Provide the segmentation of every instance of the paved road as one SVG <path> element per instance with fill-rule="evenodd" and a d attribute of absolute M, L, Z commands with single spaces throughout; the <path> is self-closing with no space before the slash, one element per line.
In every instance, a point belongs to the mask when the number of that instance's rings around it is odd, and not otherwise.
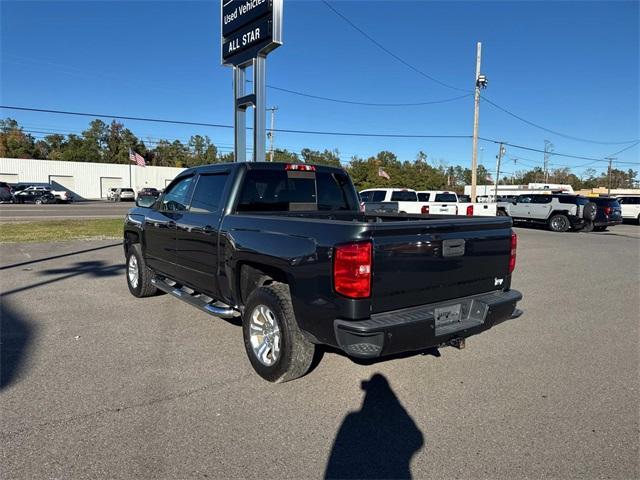
<path fill-rule="evenodd" d="M 518 264 L 513 286 L 524 292 L 524 316 L 468 341 L 466 350 L 445 350 L 361 366 L 336 352 L 327 352 L 315 370 L 300 380 L 281 385 L 266 384 L 253 373 L 245 357 L 239 326 L 209 317 L 166 295 L 140 300 L 130 296 L 125 285 L 121 247 L 112 241 L 0 246 L 3 337 L 0 439 L 2 478 L 224 478 L 322 478 L 330 458 L 330 472 L 340 476 L 355 470 L 360 477 L 372 476 L 371 458 L 383 459 L 397 477 L 411 472 L 415 478 L 639 478 L 639 397 L 640 226 L 624 225 L 607 234 L 559 233 L 521 228 Z"/>
<path fill-rule="evenodd" d="M 0 221 L 5 222 L 28 221 L 96 218 L 122 218 L 130 207 L 134 206 L 132 202 L 113 203 L 98 201 L 92 202 L 77 202 L 69 204 L 56 204 L 46 205 L 24 204 L 0 204 Z"/>

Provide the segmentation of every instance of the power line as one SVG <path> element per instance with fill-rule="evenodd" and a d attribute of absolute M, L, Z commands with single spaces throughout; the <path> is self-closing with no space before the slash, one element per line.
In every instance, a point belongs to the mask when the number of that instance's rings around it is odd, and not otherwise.
<path fill-rule="evenodd" d="M 37 112 L 76 116 L 118 119 L 161 123 L 210 127 L 219 128 L 234 128 L 230 125 L 218 124 L 211 123 L 165 119 L 131 116 L 68 111 L 25 107 L 11 106 L 0 105 L 1 109 Z M 274 129 L 274 131 L 284 133 L 337 136 L 371 137 L 392 138 L 429 138 L 452 139 L 470 139 L 472 135 L 436 135 L 414 134 L 375 133 L 355 132 L 340 132 L 305 130 L 281 129 Z M 607 162 L 604 159 L 556 152 L 552 152 L 551 155 L 555 156 L 585 160 L 593 162 Z M 540 149 L 506 142 L 502 142 L 506 145 L 514 148 L 542 153 L 545 152 Z M 501 143 L 500 141 L 482 137 L 478 137 L 481 141 L 497 144 Z M 616 153 L 617 154 L 630 148 L 636 145 L 631 145 Z M 619 163 L 626 163 L 635 165 L 639 162 L 616 162 Z"/>
<path fill-rule="evenodd" d="M 600 141 L 587 139 L 573 136 L 562 133 L 545 127 L 530 121 L 514 113 L 490 100 L 485 96 L 481 96 L 481 99 L 494 107 L 515 118 L 522 122 L 539 129 L 567 139 L 589 143 L 607 145 L 619 145 L 633 143 L 637 143 L 638 139 L 623 141 Z"/>
<path fill-rule="evenodd" d="M 326 0 L 322 0 L 325 5 L 353 28 L 375 45 L 389 55 L 401 63 L 415 72 L 434 82 L 451 89 L 468 93 L 472 93 L 468 90 L 459 88 L 443 82 L 424 72 L 395 54 L 359 27 L 343 14 L 330 5 Z M 483 100 L 507 114 L 529 125 L 555 135 L 569 139 L 589 143 L 600 144 L 619 145 L 631 143 L 638 141 L 638 139 L 620 142 L 602 141 L 586 139 L 565 134 L 545 127 L 530 121 L 516 114 L 484 97 L 482 97 Z"/>
<path fill-rule="evenodd" d="M 360 28 L 348 18 L 329 4 L 327 0 L 322 0 L 325 5 L 353 28 L 383 51 L 407 67 L 429 80 L 447 88 L 467 93 L 471 93 L 469 90 L 459 88 L 443 82 L 419 69 L 392 52 Z"/>
<path fill-rule="evenodd" d="M 588 157 L 571 154 L 560 153 L 553 151 L 555 152 L 546 152 L 551 156 L 558 156 L 562 157 L 578 159 L 587 160 L 595 162 L 606 162 L 607 160 L 600 158 Z M 531 147 L 520 145 L 515 144 L 507 142 L 502 142 L 505 145 L 515 148 L 524 150 L 537 152 L 541 153 L 545 153 L 545 151 L 538 148 Z M 480 137 L 480 140 L 500 145 L 501 141 Z M 636 162 L 625 162 L 632 164 L 640 164 L 640 163 Z"/>
<path fill-rule="evenodd" d="M 346 100 L 310 94 L 274 86 L 270 85 L 267 85 L 268 88 L 304 97 L 337 103 L 365 106 L 386 107 L 410 107 L 446 103 L 469 97 L 474 94 L 470 93 L 449 98 L 437 100 L 405 103 L 383 103 L 365 102 Z"/>
<path fill-rule="evenodd" d="M 35 108 L 11 106 L 0 105 L 2 109 L 48 113 L 99 118 L 107 118 L 125 120 L 140 121 L 197 126 L 233 129 L 232 125 L 217 124 L 211 123 L 164 119 L 93 113 L 77 112 Z M 462 139 L 471 138 L 471 135 L 436 135 L 414 134 L 374 133 L 354 132 L 344 132 L 290 129 L 274 129 L 274 131 L 284 133 L 316 135 L 339 136 L 371 137 L 390 138 L 457 138 Z"/>

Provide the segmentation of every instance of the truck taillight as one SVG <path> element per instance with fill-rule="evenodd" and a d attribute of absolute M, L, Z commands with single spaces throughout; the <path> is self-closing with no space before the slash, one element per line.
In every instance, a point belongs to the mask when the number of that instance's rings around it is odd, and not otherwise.
<path fill-rule="evenodd" d="M 512 273 L 514 271 L 516 263 L 517 238 L 517 234 L 512 232 L 511 237 L 510 259 L 509 260 L 509 273 Z"/>
<path fill-rule="evenodd" d="M 334 288 L 337 293 L 349 298 L 366 298 L 370 296 L 371 286 L 371 278 L 372 246 L 371 242 L 367 241 L 336 246 L 333 261 L 333 274 Z"/>
<path fill-rule="evenodd" d="M 473 205 L 468 205 L 466 208 L 466 216 L 473 216 L 474 212 L 474 208 Z"/>
<path fill-rule="evenodd" d="M 285 170 L 290 171 L 316 171 L 316 169 L 314 165 L 299 164 L 287 164 L 286 163 Z"/>
<path fill-rule="evenodd" d="M 425 205 L 421 207 L 421 214 L 429 214 L 429 206 Z"/>
<path fill-rule="evenodd" d="M 604 207 L 604 209 L 605 215 L 609 216 L 611 214 L 612 208 L 607 206 L 608 207 Z"/>

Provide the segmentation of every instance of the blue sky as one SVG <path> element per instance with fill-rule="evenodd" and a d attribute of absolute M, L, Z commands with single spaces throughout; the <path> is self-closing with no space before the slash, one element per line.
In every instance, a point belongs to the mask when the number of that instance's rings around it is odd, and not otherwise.
<path fill-rule="evenodd" d="M 331 1 L 331 5 L 405 61 L 443 82 L 464 89 L 473 89 L 476 41 L 483 41 L 483 71 L 490 79 L 486 97 L 530 121 L 571 136 L 601 141 L 623 141 L 639 138 L 639 2 L 478 2 Z M 220 66 L 219 2 L 118 1 L 106 2 L 1 2 L 2 104 L 7 105 L 232 124 L 231 69 Z M 331 98 L 380 103 L 412 103 L 451 98 L 462 94 L 422 77 L 375 46 L 319 1 L 285 0 L 284 45 L 268 57 L 267 84 Z M 279 106 L 275 127 L 308 130 L 439 135 L 471 135 L 474 100 L 470 97 L 442 104 L 396 108 L 346 105 L 301 97 L 269 89 L 267 104 Z M 402 159 L 414 159 L 418 150 L 425 150 L 431 162 L 470 165 L 471 140 L 340 137 L 276 133 L 276 145 L 294 150 L 304 148 L 338 148 L 345 161 L 352 155 L 367 156 L 385 148 L 395 152 Z M 557 152 L 600 158 L 622 149 L 627 145 L 606 145 L 574 141 L 545 132 L 521 122 L 485 103 L 480 111 L 480 136 L 543 149 L 545 139 L 552 141 Z M 142 139 L 172 138 L 186 139 L 193 133 L 208 134 L 224 151 L 232 145 L 232 130 L 124 121 Z M 2 117 L 11 116 L 32 130 L 78 132 L 86 127 L 88 118 L 2 110 Z M 542 154 L 508 148 L 505 172 L 542 164 Z M 618 167 L 639 169 L 639 146 L 618 154 Z M 602 171 L 607 164 L 553 156 L 552 167 L 590 165 Z M 481 161 L 493 169 L 498 146 L 482 142 Z"/>

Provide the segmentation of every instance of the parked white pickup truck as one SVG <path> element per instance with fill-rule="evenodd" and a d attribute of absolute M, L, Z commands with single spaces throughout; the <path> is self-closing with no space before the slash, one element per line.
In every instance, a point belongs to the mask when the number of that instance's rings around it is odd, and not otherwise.
<path fill-rule="evenodd" d="M 359 192 L 360 199 L 364 204 L 366 210 L 369 211 L 370 208 L 377 208 L 376 205 L 392 202 L 397 204 L 397 213 L 419 214 L 423 213 L 422 210 L 423 202 L 419 202 L 416 190 L 396 188 L 378 188 L 376 189 L 367 189 Z"/>
<path fill-rule="evenodd" d="M 370 212 L 387 213 L 395 212 L 400 213 L 443 215 L 481 216 L 494 216 L 498 215 L 496 203 L 480 203 L 460 202 L 455 192 L 435 190 L 427 191 L 417 191 L 409 189 L 391 188 L 366 189 L 359 193 L 364 211 Z"/>
<path fill-rule="evenodd" d="M 445 191 L 418 191 L 417 193 L 419 201 L 424 202 L 424 204 L 421 208 L 421 213 L 426 214 L 458 215 L 458 199 L 456 193 Z"/>
<path fill-rule="evenodd" d="M 455 192 L 432 190 L 434 191 L 418 191 L 418 199 L 427 202 L 426 212 L 423 206 L 423 213 L 436 214 L 444 214 L 472 216 L 497 216 L 497 203 L 481 203 L 461 202 L 458 196 Z"/>

